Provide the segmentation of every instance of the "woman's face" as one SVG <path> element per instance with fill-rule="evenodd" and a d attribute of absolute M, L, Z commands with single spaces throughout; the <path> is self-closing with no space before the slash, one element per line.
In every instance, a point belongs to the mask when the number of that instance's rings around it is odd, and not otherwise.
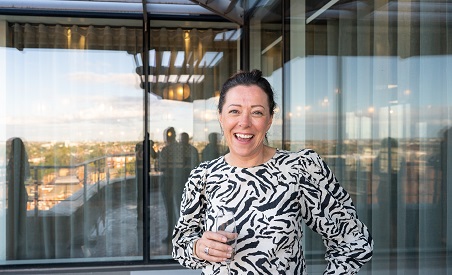
<path fill-rule="evenodd" d="M 227 93 L 225 98 L 225 102 L 219 116 L 219 120 L 222 127 L 227 144 L 232 155 L 247 158 L 259 157 L 263 152 L 265 136 L 272 123 L 272 117 L 267 95 L 261 88 L 255 85 L 249 86 L 240 85 L 230 89 Z"/>

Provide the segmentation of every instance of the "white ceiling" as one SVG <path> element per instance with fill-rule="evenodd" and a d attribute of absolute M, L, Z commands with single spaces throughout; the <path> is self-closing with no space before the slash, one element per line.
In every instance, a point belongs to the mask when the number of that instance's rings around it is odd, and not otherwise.
<path fill-rule="evenodd" d="M 26 11 L 37 12 L 41 11 L 50 12 L 71 12 L 94 13 L 127 14 L 133 15 L 134 14 L 139 15 L 143 13 L 143 5 L 142 0 L 0 0 L 0 11 Z M 243 24 L 243 16 L 244 10 L 241 6 L 241 0 L 146 0 L 146 7 L 148 14 L 155 15 L 159 15 L 198 16 L 202 15 L 211 16 L 219 16 L 236 23 Z"/>

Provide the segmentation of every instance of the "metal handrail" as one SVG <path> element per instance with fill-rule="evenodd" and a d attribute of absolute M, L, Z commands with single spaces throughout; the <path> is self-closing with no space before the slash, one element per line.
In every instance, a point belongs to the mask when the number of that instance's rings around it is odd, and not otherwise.
<path fill-rule="evenodd" d="M 40 209 L 39 205 L 44 202 L 50 202 L 55 205 L 62 201 L 71 199 L 71 196 L 80 195 L 81 190 L 83 189 L 84 204 L 87 199 L 88 186 L 97 186 L 98 192 L 100 189 L 100 183 L 103 182 L 107 185 L 110 184 L 112 179 L 127 178 L 127 176 L 135 176 L 135 153 L 123 153 L 121 154 L 111 154 L 84 161 L 80 163 L 72 165 L 38 165 L 30 166 L 31 174 L 31 184 L 28 184 L 29 193 L 33 194 L 29 200 L 29 205 L 28 209 L 34 209 L 37 216 L 39 210 L 49 210 L 44 207 Z M 50 186 L 54 188 L 57 186 L 56 181 L 62 169 L 69 169 L 63 174 L 75 176 L 79 181 L 80 188 L 73 195 L 71 192 L 67 193 L 68 184 L 60 184 L 66 187 L 66 193 L 59 197 L 54 197 L 50 199 L 42 196 L 44 191 L 40 190 L 40 186 Z M 115 158 L 124 158 L 123 161 L 117 162 L 114 161 Z M 44 172 L 50 169 L 54 170 L 51 172 Z M 127 159 L 130 157 L 134 159 L 131 160 Z"/>

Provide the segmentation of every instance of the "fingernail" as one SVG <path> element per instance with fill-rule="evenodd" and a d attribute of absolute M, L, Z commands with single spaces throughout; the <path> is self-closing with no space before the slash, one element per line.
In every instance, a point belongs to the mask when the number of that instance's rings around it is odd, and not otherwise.
<path fill-rule="evenodd" d="M 230 253 L 227 254 L 228 258 L 229 258 L 233 255 Z"/>

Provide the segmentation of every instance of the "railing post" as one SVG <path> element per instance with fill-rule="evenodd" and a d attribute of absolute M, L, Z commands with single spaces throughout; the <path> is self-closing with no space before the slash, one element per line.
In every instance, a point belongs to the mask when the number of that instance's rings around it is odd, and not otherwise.
<path fill-rule="evenodd" d="M 97 160 L 96 163 L 97 179 L 96 184 L 97 182 L 97 189 L 99 193 L 100 190 L 100 182 L 101 178 L 100 176 L 101 172 L 100 163 L 101 165 L 101 160 Z"/>
<path fill-rule="evenodd" d="M 88 239 L 89 233 L 89 207 L 87 204 L 87 198 L 88 178 L 88 163 L 83 164 L 84 169 L 83 190 L 83 231 L 84 229 L 83 236 L 83 247 L 86 249 L 89 241 Z"/>
<path fill-rule="evenodd" d="M 83 188 L 83 202 L 85 206 L 87 199 L 87 183 L 88 171 L 87 173 L 88 164 L 84 163 L 86 164 L 83 164 L 84 169 Z"/>
<path fill-rule="evenodd" d="M 34 214 L 35 218 L 38 217 L 38 213 L 39 209 L 38 210 L 39 198 L 39 185 L 38 174 L 38 170 L 36 167 L 34 170 L 34 179 L 35 187 L 34 202 L 34 206 L 35 206 L 34 210 Z"/>
<path fill-rule="evenodd" d="M 124 182 L 126 181 L 127 175 L 127 156 L 124 156 Z"/>
<path fill-rule="evenodd" d="M 109 167 L 108 161 L 108 157 L 107 155 L 105 164 L 106 168 L 106 182 L 108 186 L 110 182 L 109 183 L 110 178 Z"/>

